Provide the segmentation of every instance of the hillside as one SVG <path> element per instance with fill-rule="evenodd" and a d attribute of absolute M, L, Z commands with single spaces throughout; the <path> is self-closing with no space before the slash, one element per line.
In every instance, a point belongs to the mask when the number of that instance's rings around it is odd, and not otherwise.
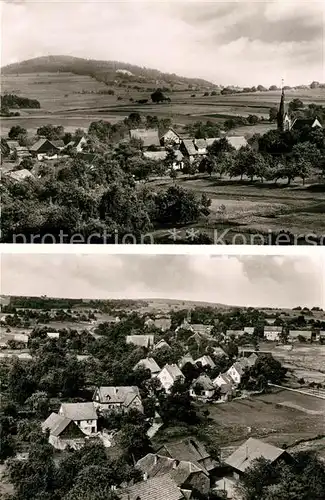
<path fill-rule="evenodd" d="M 187 78 L 172 74 L 164 73 L 157 70 L 116 61 L 103 61 L 59 55 L 54 55 L 35 58 L 12 64 L 6 66 L 1 69 L 3 75 L 34 73 L 55 73 L 59 72 L 83 75 L 89 75 L 97 80 L 107 84 L 118 83 L 118 81 L 124 81 L 144 83 L 152 83 L 162 86 L 187 85 L 198 86 L 202 88 L 211 88 L 216 87 L 212 83 L 198 78 Z"/>

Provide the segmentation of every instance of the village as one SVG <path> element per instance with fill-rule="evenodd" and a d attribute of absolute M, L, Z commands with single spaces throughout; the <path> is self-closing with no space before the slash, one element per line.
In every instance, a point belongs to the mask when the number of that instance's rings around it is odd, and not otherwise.
<path fill-rule="evenodd" d="M 31 419 L 40 439 L 42 434 L 57 456 L 74 453 L 92 446 L 102 446 L 108 457 L 121 456 L 127 440 L 128 460 L 140 475 L 138 480 L 122 481 L 111 488 L 119 499 L 151 498 L 154 491 L 166 491 L 171 500 L 206 498 L 242 499 L 240 482 L 245 483 L 245 474 L 260 460 L 266 460 L 271 467 L 291 465 L 294 459 L 287 445 L 279 446 L 267 435 L 248 427 L 239 440 L 229 434 L 225 442 L 212 443 L 205 431 L 207 415 L 248 400 L 253 404 L 262 395 L 286 388 L 287 394 L 315 400 L 323 410 L 314 411 L 313 419 L 322 427 L 324 422 L 325 392 L 325 372 L 320 382 L 299 380 L 282 364 L 281 353 L 309 346 L 321 347 L 325 340 L 324 320 L 320 308 L 315 308 L 314 314 L 321 319 L 305 322 L 304 327 L 296 328 L 314 312 L 300 307 L 290 319 L 278 312 L 246 310 L 215 311 L 211 308 L 199 308 L 192 310 L 156 311 L 150 314 L 141 314 L 114 303 L 87 302 L 76 304 L 57 301 L 56 309 L 45 299 L 19 298 L 3 300 L 1 322 L 1 363 L 17 373 L 33 373 L 39 363 L 51 363 L 43 367 L 39 389 L 33 394 L 23 394 L 21 410 Z M 81 377 L 74 381 L 72 389 L 55 388 L 55 382 L 48 379 L 51 370 L 55 369 L 58 378 L 61 355 L 70 366 L 68 377 Z M 28 447 L 20 445 L 16 451 L 19 463 L 28 460 Z M 281 408 L 298 408 L 294 398 L 291 403 L 284 401 Z M 5 381 L 3 397 L 7 400 L 9 387 L 18 380 L 10 382 L 8 387 Z M 227 324 L 238 328 L 223 328 Z M 200 317 L 205 319 L 202 323 L 196 321 Z M 51 359 L 57 351 L 59 358 Z"/>

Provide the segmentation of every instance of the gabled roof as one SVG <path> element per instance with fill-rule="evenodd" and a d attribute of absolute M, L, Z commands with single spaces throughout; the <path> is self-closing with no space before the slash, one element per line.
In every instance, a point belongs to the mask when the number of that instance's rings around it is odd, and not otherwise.
<path fill-rule="evenodd" d="M 150 370 L 151 374 L 159 373 L 160 372 L 160 368 L 154 358 L 150 357 L 148 358 L 144 358 L 139 361 L 135 366 L 134 369 L 139 368 L 137 367 L 142 367 L 146 369 Z"/>
<path fill-rule="evenodd" d="M 143 154 L 145 158 L 157 161 L 162 161 L 166 159 L 167 155 L 167 151 L 145 151 Z"/>
<path fill-rule="evenodd" d="M 25 169 L 20 169 L 22 170 L 12 171 L 7 174 L 7 176 L 16 181 L 22 181 L 28 178 L 32 178 L 34 177 L 32 173 L 29 170 Z"/>
<path fill-rule="evenodd" d="M 139 139 L 143 142 L 143 146 L 147 147 L 151 145 L 155 145 L 159 146 L 160 144 L 158 130 L 156 129 L 134 129 L 130 130 L 130 137 L 135 139 Z"/>
<path fill-rule="evenodd" d="M 262 457 L 273 462 L 278 459 L 281 455 L 286 452 L 282 449 L 274 446 L 254 438 L 250 438 L 244 443 L 233 453 L 225 460 L 226 464 L 239 471 L 244 472 L 251 465 L 254 460 Z"/>
<path fill-rule="evenodd" d="M 216 356 L 224 356 L 228 357 L 224 350 L 220 347 L 219 348 L 218 346 L 213 348 L 213 354 Z"/>
<path fill-rule="evenodd" d="M 170 350 L 170 345 L 163 339 L 161 339 L 156 345 L 155 343 L 154 350 L 156 349 L 165 348 L 169 348 Z"/>
<path fill-rule="evenodd" d="M 264 332 L 273 332 L 282 333 L 283 328 L 282 326 L 266 325 L 264 327 Z"/>
<path fill-rule="evenodd" d="M 52 144 L 58 148 L 64 148 L 65 146 L 65 144 L 63 140 L 54 140 L 50 141 Z"/>
<path fill-rule="evenodd" d="M 167 443 L 161 446 L 157 453 L 167 453 L 170 457 L 180 461 L 188 461 L 192 463 L 202 470 L 206 473 L 210 471 L 215 468 L 216 464 L 211 458 L 209 454 L 203 444 L 194 438 L 187 438 L 177 442 Z"/>
<path fill-rule="evenodd" d="M 60 414 L 63 414 L 67 418 L 71 420 L 77 421 L 86 420 L 97 420 L 98 418 L 94 404 L 91 402 L 84 402 L 82 403 L 62 403 L 60 410 Z"/>
<path fill-rule="evenodd" d="M 301 336 L 307 339 L 311 339 L 312 337 L 312 331 L 310 330 L 290 330 L 289 333 L 289 337 L 294 338 L 298 338 L 296 337 Z"/>
<path fill-rule="evenodd" d="M 215 388 L 212 381 L 208 375 L 204 374 L 201 374 L 196 380 L 192 382 L 192 387 L 194 387 L 197 385 L 198 385 L 202 386 L 203 390 L 208 391 L 214 390 Z"/>
<path fill-rule="evenodd" d="M 46 143 L 48 143 L 53 146 L 53 148 L 58 150 L 59 149 L 58 147 L 54 145 L 54 143 L 45 138 L 41 138 L 28 149 L 33 152 L 37 152 L 40 148 L 42 146 Z"/>
<path fill-rule="evenodd" d="M 167 371 L 170 375 L 174 381 L 179 377 L 184 378 L 184 375 L 176 364 L 166 364 L 163 368 L 163 370 L 167 370 Z"/>
<path fill-rule="evenodd" d="M 165 474 L 154 477 L 146 481 L 142 481 L 126 488 L 121 489 L 117 491 L 118 497 L 122 500 L 180 500 L 185 498 L 174 480 L 169 474 Z"/>
<path fill-rule="evenodd" d="M 195 361 L 196 365 L 197 363 L 201 363 L 203 367 L 204 366 L 208 365 L 212 368 L 214 368 L 216 366 L 214 362 L 210 356 L 208 355 L 204 355 L 202 356 L 196 360 Z"/>
<path fill-rule="evenodd" d="M 19 147 L 19 142 L 15 140 L 6 140 L 7 145 L 8 145 L 11 150 L 16 149 Z"/>
<path fill-rule="evenodd" d="M 213 328 L 213 325 L 197 324 L 190 324 L 190 327 L 194 332 L 206 337 L 209 336 Z"/>
<path fill-rule="evenodd" d="M 233 381 L 229 375 L 225 372 L 220 374 L 213 380 L 213 384 L 218 386 L 219 384 L 216 383 L 217 379 L 221 380 L 225 383 L 221 385 L 228 385 L 232 386 L 233 382 Z"/>
<path fill-rule="evenodd" d="M 174 480 L 179 487 L 181 487 L 193 473 L 203 473 L 207 475 L 205 476 L 209 476 L 200 468 L 194 464 L 188 461 L 180 461 L 177 467 L 173 469 L 170 473 L 170 475 Z"/>
<path fill-rule="evenodd" d="M 195 362 L 193 358 L 190 354 L 185 354 L 178 363 L 179 368 L 181 369 L 185 364 L 190 363 L 193 365 L 195 364 Z"/>
<path fill-rule="evenodd" d="M 140 347 L 144 347 L 148 348 L 154 344 L 154 335 L 150 334 L 151 335 L 130 335 L 126 337 L 126 343 L 128 344 L 132 344 L 136 345 Z"/>
<path fill-rule="evenodd" d="M 97 389 L 97 391 L 99 398 L 99 402 L 104 404 L 111 403 L 111 404 L 118 403 L 122 405 L 127 406 L 132 402 L 135 397 L 140 397 L 140 392 L 138 386 L 122 386 L 118 387 L 112 386 L 102 386 Z"/>
<path fill-rule="evenodd" d="M 248 334 L 253 335 L 254 333 L 254 327 L 244 327 L 244 332 Z"/>
<path fill-rule="evenodd" d="M 322 125 L 319 119 L 317 118 L 297 118 L 293 121 L 292 128 L 294 129 L 298 129 L 306 126 L 313 127 L 322 127 Z"/>
<path fill-rule="evenodd" d="M 226 336 L 230 337 L 233 336 L 238 337 L 244 335 L 244 330 L 234 330 L 230 329 L 226 331 Z"/>
<path fill-rule="evenodd" d="M 189 156 L 197 155 L 198 153 L 196 149 L 192 139 L 183 139 L 182 143 L 186 151 Z"/>
<path fill-rule="evenodd" d="M 41 425 L 41 426 L 44 433 L 47 429 L 49 430 L 51 435 L 58 437 L 65 429 L 69 424 L 72 420 L 63 416 L 53 412 L 50 415 Z"/>

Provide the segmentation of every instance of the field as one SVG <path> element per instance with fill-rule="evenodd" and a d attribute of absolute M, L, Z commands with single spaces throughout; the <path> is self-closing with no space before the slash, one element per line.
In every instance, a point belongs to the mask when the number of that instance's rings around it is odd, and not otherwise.
<path fill-rule="evenodd" d="M 209 196 L 212 202 L 208 219 L 197 223 L 193 226 L 196 230 L 205 231 L 214 239 L 214 235 L 221 236 L 224 231 L 228 231 L 223 239 L 226 243 L 241 244 L 260 244 L 261 240 L 258 236 L 251 242 L 252 233 L 263 234 L 267 237 L 273 232 L 287 230 L 296 235 L 325 235 L 325 221 L 324 214 L 325 210 L 324 193 L 315 191 L 307 182 L 304 187 L 299 181 L 289 186 L 279 182 L 277 186 L 268 182 L 260 183 L 240 182 L 235 179 L 229 179 L 219 180 L 218 178 L 205 175 L 199 175 L 191 177 L 181 175 L 176 181 L 177 185 L 193 191 L 200 197 L 204 192 Z M 175 182 L 167 178 L 153 181 L 149 184 L 156 190 L 162 189 Z M 156 239 L 164 238 L 169 234 L 167 229 L 155 232 Z M 179 235 L 184 237 L 189 227 L 178 227 Z M 223 204 L 225 210 L 220 214 L 220 208 Z"/>
<path fill-rule="evenodd" d="M 232 130 L 232 134 L 251 135 L 255 132 L 263 133 L 275 126 L 267 122 L 269 108 L 279 104 L 279 91 L 271 92 L 260 92 L 252 94 L 204 96 L 202 91 L 189 90 L 185 85 L 167 94 L 171 99 L 171 103 L 159 104 L 137 104 L 129 100 L 150 99 L 151 88 L 144 84 L 111 87 L 115 95 L 100 94 L 111 88 L 88 76 L 77 75 L 70 73 L 32 73 L 15 75 L 2 75 L 2 91 L 40 100 L 41 110 L 22 110 L 21 117 L 2 118 L 2 135 L 6 135 L 11 126 L 18 124 L 27 128 L 30 133 L 34 134 L 37 128 L 45 123 L 62 124 L 69 132 L 78 127 L 87 129 L 91 121 L 102 119 L 114 122 L 121 120 L 132 112 L 137 111 L 145 116 L 150 115 L 156 115 L 161 118 L 166 117 L 172 118 L 174 125 L 181 130 L 184 125 L 198 120 L 203 121 L 210 120 L 221 124 L 228 116 L 240 115 L 245 116 L 252 114 L 265 118 L 265 122 L 252 126 L 242 127 Z M 307 104 L 313 102 L 320 104 L 325 104 L 325 90 L 321 89 L 297 90 L 288 91 L 287 96 L 288 100 L 296 97 L 301 99 Z"/>

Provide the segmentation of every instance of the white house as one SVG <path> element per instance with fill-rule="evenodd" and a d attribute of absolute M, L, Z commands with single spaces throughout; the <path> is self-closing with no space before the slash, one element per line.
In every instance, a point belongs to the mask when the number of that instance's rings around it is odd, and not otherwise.
<path fill-rule="evenodd" d="M 241 358 L 237 361 L 228 369 L 226 373 L 230 376 L 235 384 L 240 384 L 242 376 L 245 370 L 246 369 L 250 367 L 250 364 L 247 358 L 242 357 L 244 358 Z"/>
<path fill-rule="evenodd" d="M 139 361 L 134 367 L 134 369 L 136 369 L 140 367 L 150 370 L 151 374 L 152 377 L 156 376 L 161 370 L 154 358 L 150 357 L 146 358 L 144 358 Z"/>
<path fill-rule="evenodd" d="M 130 335 L 126 337 L 126 343 L 128 344 L 132 344 L 139 347 L 152 348 L 154 345 L 154 335 L 150 334 L 151 335 Z"/>
<path fill-rule="evenodd" d="M 215 387 L 213 384 L 212 380 L 205 374 L 201 374 L 196 380 L 192 382 L 190 389 L 190 394 L 193 398 L 200 399 L 200 398 L 207 399 L 211 399 L 213 396 L 215 392 Z"/>
<path fill-rule="evenodd" d="M 97 423 L 98 417 L 95 405 L 91 402 L 85 402 L 81 403 L 62 403 L 58 413 L 62 416 L 73 421 L 81 430 L 85 435 L 91 435 L 97 433 Z"/>
<path fill-rule="evenodd" d="M 135 409 L 143 413 L 143 408 L 139 388 L 135 386 L 122 386 L 118 387 L 112 386 L 102 386 L 96 388 L 93 397 L 94 406 L 102 411 L 116 411 L 126 412 L 131 409 Z"/>
<path fill-rule="evenodd" d="M 173 145 L 180 144 L 181 140 L 180 136 L 179 135 L 174 129 L 170 128 L 160 137 L 160 141 L 162 145 L 166 146 L 167 145 Z"/>
<path fill-rule="evenodd" d="M 47 337 L 54 339 L 58 339 L 60 337 L 60 333 L 58 332 L 47 332 Z"/>
<path fill-rule="evenodd" d="M 264 331 L 264 336 L 266 340 L 273 341 L 279 341 L 282 333 L 283 328 L 282 326 L 266 325 L 265 324 Z"/>
<path fill-rule="evenodd" d="M 163 339 L 161 339 L 161 340 L 156 343 L 158 344 L 155 344 L 154 349 L 154 350 L 162 348 L 170 349 L 170 345 Z"/>
<path fill-rule="evenodd" d="M 173 385 L 176 381 L 178 379 L 184 382 L 185 378 L 183 374 L 179 368 L 176 364 L 172 364 L 170 365 L 166 364 L 157 377 L 159 379 L 162 386 L 165 390 L 168 393 Z"/>
<path fill-rule="evenodd" d="M 195 360 L 195 364 L 197 364 L 198 366 L 199 363 L 204 367 L 214 368 L 216 366 L 214 362 L 210 356 L 209 355 L 205 355 Z"/>
<path fill-rule="evenodd" d="M 252 327 L 246 327 L 248 326 L 244 327 L 244 333 L 251 335 L 255 334 L 254 333 L 254 329 L 256 328 Z"/>
<path fill-rule="evenodd" d="M 216 387 L 229 386 L 230 389 L 233 385 L 233 379 L 226 373 L 220 373 L 213 381 L 214 386 Z"/>

